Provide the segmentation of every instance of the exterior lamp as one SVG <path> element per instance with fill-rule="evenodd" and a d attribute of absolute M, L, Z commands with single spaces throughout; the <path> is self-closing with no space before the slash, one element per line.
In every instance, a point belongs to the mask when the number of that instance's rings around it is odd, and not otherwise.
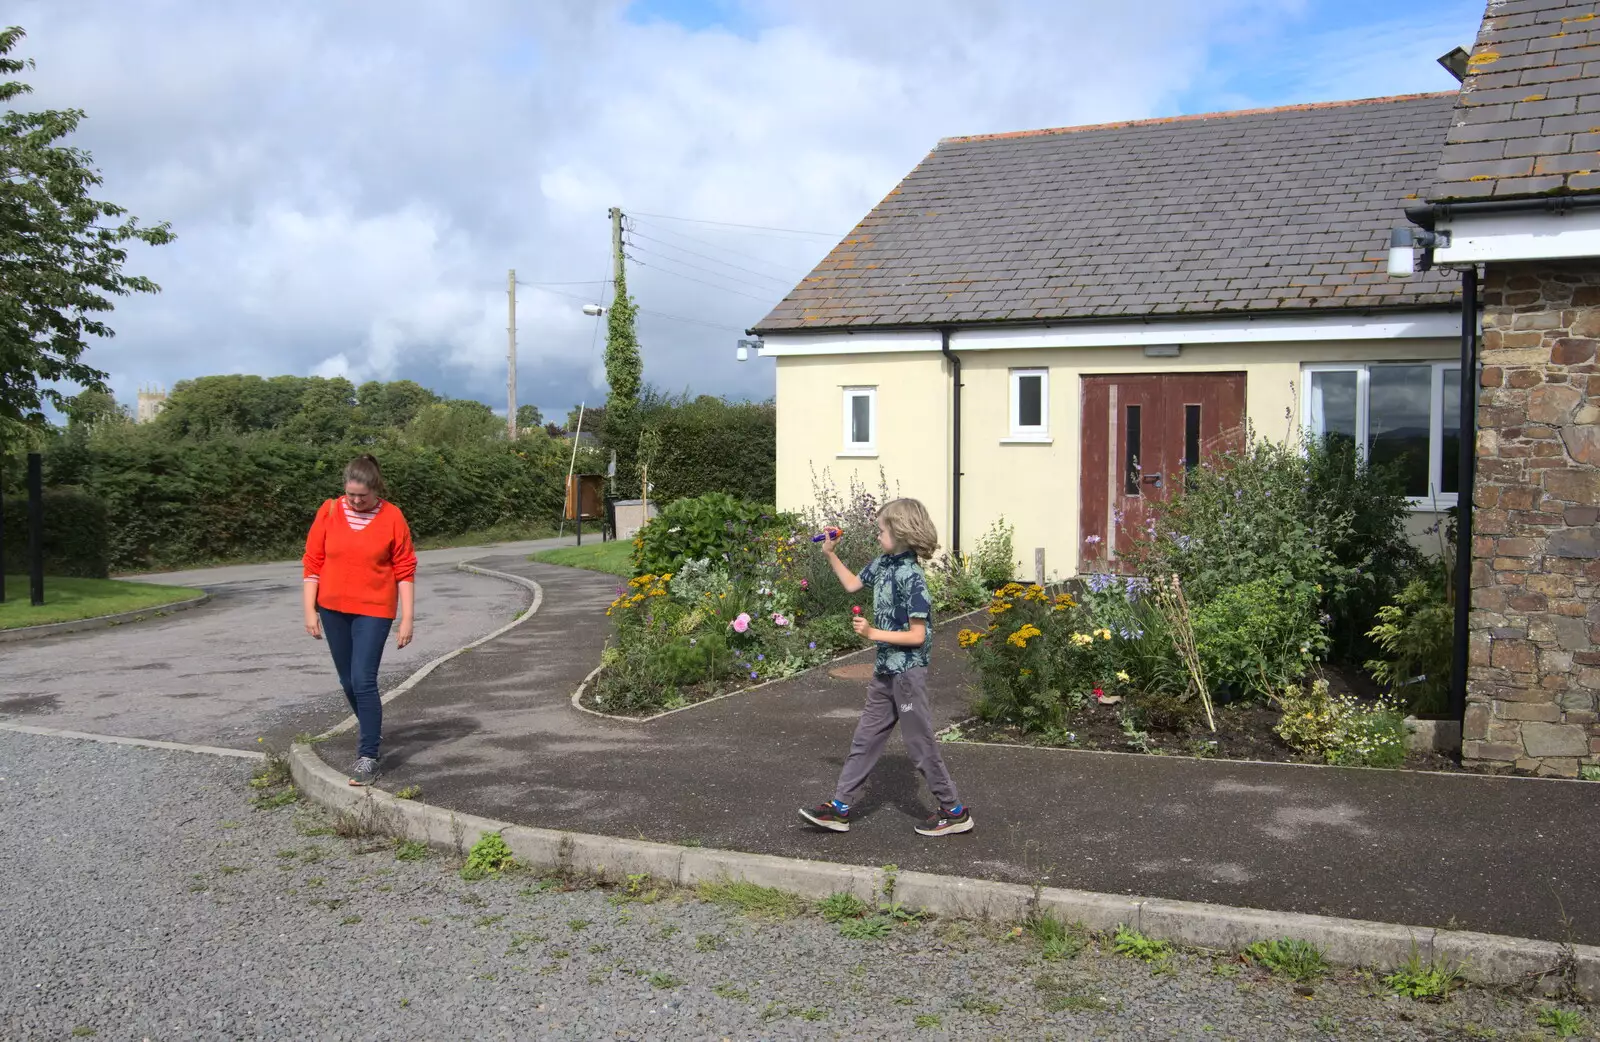
<path fill-rule="evenodd" d="M 1418 247 L 1424 249 L 1421 267 L 1424 272 L 1432 267 L 1433 259 L 1432 251 L 1436 247 L 1447 247 L 1451 244 L 1449 234 L 1418 229 L 1407 226 L 1392 228 L 1388 253 L 1387 272 L 1391 279 L 1408 279 L 1416 273 L 1417 265 L 1414 249 Z"/>
<path fill-rule="evenodd" d="M 740 362 L 748 361 L 752 348 L 759 357 L 763 342 L 761 338 L 741 339 L 737 341 L 736 360 Z"/>
<path fill-rule="evenodd" d="M 586 315 L 593 317 L 598 317 L 604 314 L 606 309 L 600 305 L 596 304 L 584 304 L 581 311 Z"/>

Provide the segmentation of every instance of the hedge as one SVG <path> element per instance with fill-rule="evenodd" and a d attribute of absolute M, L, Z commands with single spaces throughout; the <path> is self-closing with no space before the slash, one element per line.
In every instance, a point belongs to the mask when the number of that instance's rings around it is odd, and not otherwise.
<path fill-rule="evenodd" d="M 605 430 L 606 447 L 618 451 L 618 485 L 632 495 L 637 493 L 636 456 L 639 432 L 650 426 L 660 432 L 660 448 L 650 467 L 651 497 L 663 503 L 718 491 L 749 502 L 770 503 L 776 499 L 775 455 L 776 451 L 776 409 L 771 403 L 731 403 L 715 398 L 704 397 L 690 401 L 648 401 L 628 424 L 609 423 Z"/>
<path fill-rule="evenodd" d="M 54 576 L 102 579 L 108 577 L 110 557 L 108 516 L 105 504 L 95 497 L 77 489 L 53 488 L 43 490 L 43 545 L 45 574 Z M 28 502 L 25 495 L 7 495 L 4 507 L 4 536 L 5 572 L 11 575 L 26 575 L 31 565 L 28 555 L 29 541 Z"/>

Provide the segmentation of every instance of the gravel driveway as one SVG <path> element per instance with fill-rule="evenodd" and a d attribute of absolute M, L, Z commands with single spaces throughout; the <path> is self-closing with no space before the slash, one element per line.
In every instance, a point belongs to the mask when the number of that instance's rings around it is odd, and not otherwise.
<path fill-rule="evenodd" d="M 940 921 L 898 927 L 884 940 L 850 940 L 815 914 L 771 922 L 678 893 L 647 904 L 600 890 L 564 891 L 528 874 L 463 883 L 448 855 L 401 862 L 392 843 L 327 835 L 327 818 L 303 804 L 252 810 L 248 762 L 0 732 L 0 950 L 8 955 L 0 983 L 0 1039 L 472 1038 L 609 1039 L 1462 1039 L 1546 1038 L 1527 999 L 1469 989 L 1437 1007 L 1384 997 L 1378 984 L 1349 974 L 1320 984 L 1311 998 L 1228 958 L 1182 953 L 1160 972 L 1092 946 L 1074 957 L 1052 963 L 1002 926 Z"/>

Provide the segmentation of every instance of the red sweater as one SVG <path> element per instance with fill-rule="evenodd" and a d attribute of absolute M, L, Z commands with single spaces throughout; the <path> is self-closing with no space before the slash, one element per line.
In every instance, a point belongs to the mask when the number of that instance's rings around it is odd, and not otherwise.
<path fill-rule="evenodd" d="M 392 619 L 397 615 L 398 584 L 414 581 L 417 560 L 409 528 L 399 508 L 383 500 L 375 510 L 360 513 L 350 510 L 347 500 L 342 497 L 325 502 L 317 513 L 307 538 L 302 570 L 306 581 L 318 582 L 317 605 L 334 611 Z"/>

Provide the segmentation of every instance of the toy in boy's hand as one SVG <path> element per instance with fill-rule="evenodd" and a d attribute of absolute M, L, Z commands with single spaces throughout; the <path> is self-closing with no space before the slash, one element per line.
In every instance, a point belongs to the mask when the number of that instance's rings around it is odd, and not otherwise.
<path fill-rule="evenodd" d="M 862 614 L 862 610 L 861 606 L 857 605 L 852 607 L 852 614 L 856 616 L 860 616 Z"/>
<path fill-rule="evenodd" d="M 842 534 L 841 529 L 834 527 L 828 527 L 820 534 L 813 536 L 812 542 L 817 543 L 828 541 L 838 542 Z"/>

